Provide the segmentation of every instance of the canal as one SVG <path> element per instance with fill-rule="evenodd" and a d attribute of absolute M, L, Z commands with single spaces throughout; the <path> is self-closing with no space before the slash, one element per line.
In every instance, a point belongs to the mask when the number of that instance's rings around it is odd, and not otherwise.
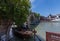
<path fill-rule="evenodd" d="M 60 33 L 60 22 L 41 22 L 36 26 L 35 30 L 37 31 L 35 39 L 35 41 L 46 41 L 46 32 L 51 32 Z M 34 41 L 34 38 L 26 39 L 28 40 L 23 40 L 19 38 L 13 36 L 12 31 L 12 29 L 10 29 L 10 33 L 9 31 L 10 35 L 9 33 L 10 41 Z M 3 39 L 3 38 L 2 37 L 2 39 Z"/>
<path fill-rule="evenodd" d="M 37 34 L 40 38 L 42 41 L 46 41 L 46 32 L 51 32 L 60 33 L 60 22 L 40 22 L 40 23 L 35 29 L 37 30 Z"/>

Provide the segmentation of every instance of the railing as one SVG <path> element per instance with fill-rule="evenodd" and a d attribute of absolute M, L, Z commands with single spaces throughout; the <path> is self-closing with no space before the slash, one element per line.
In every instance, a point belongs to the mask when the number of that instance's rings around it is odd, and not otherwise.
<path fill-rule="evenodd" d="M 48 32 L 46 32 L 46 41 L 60 41 L 60 33 Z"/>
<path fill-rule="evenodd" d="M 36 39 L 37 37 L 38 41 L 40 41 L 42 40 L 36 35 L 36 30 L 34 28 L 34 41 L 37 41 Z"/>

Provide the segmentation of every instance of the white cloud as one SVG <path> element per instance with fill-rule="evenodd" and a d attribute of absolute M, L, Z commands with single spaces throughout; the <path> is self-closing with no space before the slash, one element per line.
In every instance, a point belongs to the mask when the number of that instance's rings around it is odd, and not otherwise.
<path fill-rule="evenodd" d="M 32 4 L 35 0 L 30 0 Z"/>

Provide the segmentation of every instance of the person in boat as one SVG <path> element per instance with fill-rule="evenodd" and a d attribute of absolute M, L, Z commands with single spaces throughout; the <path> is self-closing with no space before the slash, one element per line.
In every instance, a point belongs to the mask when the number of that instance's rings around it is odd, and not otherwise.
<path fill-rule="evenodd" d="M 28 23 L 26 21 L 21 27 L 22 29 L 27 30 L 28 28 Z"/>

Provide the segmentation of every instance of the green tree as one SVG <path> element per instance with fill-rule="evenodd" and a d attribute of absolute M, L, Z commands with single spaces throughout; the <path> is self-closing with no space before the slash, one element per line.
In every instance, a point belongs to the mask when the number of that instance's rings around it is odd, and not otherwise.
<path fill-rule="evenodd" d="M 30 1 L 28 0 L 20 0 L 20 2 L 17 2 L 19 3 L 15 5 L 14 12 L 15 12 L 14 15 L 14 20 L 15 22 L 19 27 L 26 21 L 29 14 L 30 9 L 31 5 L 30 7 Z"/>
<path fill-rule="evenodd" d="M 31 8 L 30 1 L 28 0 L 0 0 L 0 19 L 4 19 L 8 21 L 9 20 L 13 21 L 17 24 L 16 25 L 20 26 L 21 25 L 26 21 L 27 17 L 29 14 L 30 6 Z"/>
<path fill-rule="evenodd" d="M 14 8 L 12 3 L 9 2 L 11 1 L 4 0 L 0 0 L 0 19 L 4 19 L 7 20 L 11 19 L 12 21 L 13 15 L 14 12 L 13 11 L 14 9 L 12 8 Z"/>
<path fill-rule="evenodd" d="M 41 16 L 40 15 L 39 13 L 34 13 L 34 14 L 37 19 Z"/>

